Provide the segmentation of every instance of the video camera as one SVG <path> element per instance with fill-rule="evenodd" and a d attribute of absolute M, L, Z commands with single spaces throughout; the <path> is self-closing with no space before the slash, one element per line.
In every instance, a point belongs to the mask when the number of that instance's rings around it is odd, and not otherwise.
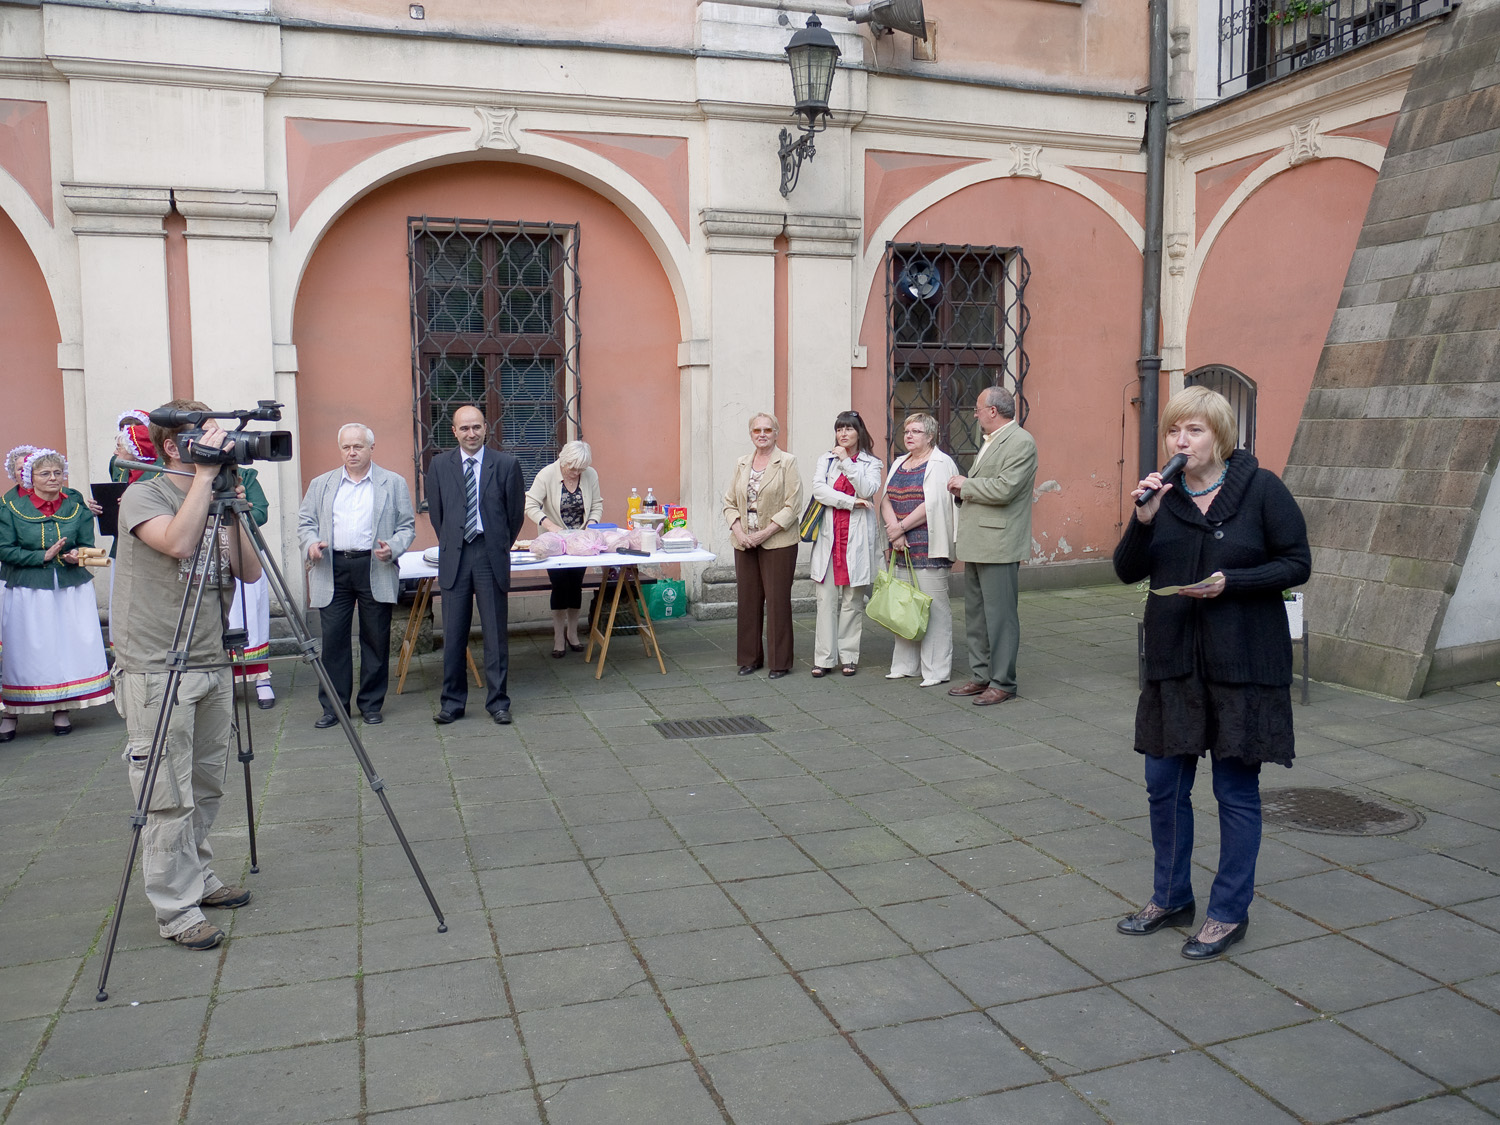
<path fill-rule="evenodd" d="M 153 424 L 166 428 L 188 426 L 177 435 L 178 448 L 185 463 L 239 465 L 257 460 L 288 461 L 293 457 L 292 433 L 288 431 L 246 431 L 245 427 L 252 421 L 280 421 L 282 404 L 269 400 L 259 400 L 257 409 L 228 411 L 187 410 L 164 407 L 151 411 L 149 417 Z M 239 425 L 232 431 L 227 431 L 229 440 L 219 449 L 199 444 L 204 432 L 201 425 L 208 419 L 238 420 Z"/>

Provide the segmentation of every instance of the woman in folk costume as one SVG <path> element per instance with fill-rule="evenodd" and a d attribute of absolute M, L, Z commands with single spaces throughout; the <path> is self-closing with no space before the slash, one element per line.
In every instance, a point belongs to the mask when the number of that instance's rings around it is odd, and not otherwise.
<path fill-rule="evenodd" d="M 5 458 L 4 466 L 7 476 L 17 484 L 0 501 L 2 503 L 19 494 L 21 475 L 21 466 L 25 458 L 37 448 L 33 445 L 21 444 L 9 451 Z M 3 597 L 6 586 L 2 576 L 0 578 L 0 620 L 3 620 Z M 0 654 L 3 654 L 3 643 L 0 643 Z M 3 711 L 3 703 L 0 703 L 0 711 Z"/>
<path fill-rule="evenodd" d="M 117 438 L 115 452 L 109 463 L 110 480 L 116 483 L 134 483 L 143 477 L 149 478 L 154 475 L 146 470 L 129 468 L 119 463 L 123 459 L 155 465 L 158 460 L 157 452 L 149 431 L 149 418 L 145 411 L 128 409 L 117 418 Z"/>
<path fill-rule="evenodd" d="M 255 680 L 258 706 L 262 709 L 271 709 L 276 705 L 268 659 L 269 651 L 269 588 L 266 576 L 263 572 L 256 581 L 247 585 L 236 579 L 228 623 L 231 629 L 245 628 L 248 636 L 245 652 L 245 664 L 236 671 L 236 676 Z M 269 519 L 269 504 L 254 468 L 239 467 L 240 480 L 245 489 L 245 498 L 251 505 L 251 516 L 258 527 L 263 527 Z"/>
<path fill-rule="evenodd" d="M 70 710 L 106 703 L 113 698 L 90 571 L 80 564 L 78 548 L 94 546 L 93 513 L 79 492 L 65 487 L 66 459 L 54 449 L 35 449 L 21 460 L 20 486 L 0 502 L 0 573 L 7 585 L 2 630 L 7 641 L 0 695 L 7 713 L 0 721 L 0 743 L 15 738 L 18 714 L 51 712 L 54 734 L 71 733 Z"/>

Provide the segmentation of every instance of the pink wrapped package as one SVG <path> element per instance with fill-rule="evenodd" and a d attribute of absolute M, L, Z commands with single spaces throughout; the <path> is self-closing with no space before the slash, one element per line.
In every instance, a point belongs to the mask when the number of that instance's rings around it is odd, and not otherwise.
<path fill-rule="evenodd" d="M 567 548 L 564 538 L 560 533 L 548 532 L 539 535 L 531 541 L 531 551 L 536 561 L 542 561 L 555 556 L 567 553 Z"/>
<path fill-rule="evenodd" d="M 588 529 L 569 532 L 566 536 L 566 553 L 573 556 L 590 556 L 602 553 L 606 549 L 604 532 Z"/>
<path fill-rule="evenodd" d="M 623 529 L 617 529 L 604 533 L 605 552 L 616 552 L 620 547 L 630 547 L 631 532 Z"/>
<path fill-rule="evenodd" d="M 680 527 L 667 531 L 662 537 L 662 542 L 664 549 L 688 550 L 698 548 L 699 542 L 690 530 L 684 527 Z"/>

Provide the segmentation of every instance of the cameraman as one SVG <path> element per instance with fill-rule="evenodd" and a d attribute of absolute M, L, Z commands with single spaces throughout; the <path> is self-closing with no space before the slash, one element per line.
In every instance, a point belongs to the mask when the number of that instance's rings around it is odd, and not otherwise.
<path fill-rule="evenodd" d="M 232 732 L 232 678 L 224 647 L 220 591 L 233 590 L 232 576 L 253 583 L 262 570 L 248 538 L 228 522 L 214 545 L 205 543 L 214 480 L 220 465 L 197 463 L 178 435 L 188 427 L 151 424 L 151 437 L 167 468 L 192 472 L 192 477 L 167 474 L 133 483 L 121 498 L 111 634 L 116 662 L 116 703 L 127 724 L 126 760 L 137 802 L 168 679 L 167 658 L 189 582 L 195 551 L 204 543 L 197 575 L 207 574 L 201 606 L 191 636 L 181 643 L 188 653 L 142 835 L 142 873 L 161 936 L 193 950 L 209 949 L 223 941 L 224 933 L 204 917 L 203 908 L 236 908 L 250 902 L 250 891 L 225 884 L 211 871 L 209 834 L 221 801 Z M 211 419 L 195 443 L 207 449 L 222 449 L 229 436 Z M 209 409 L 197 401 L 175 400 L 166 407 L 186 411 Z"/>

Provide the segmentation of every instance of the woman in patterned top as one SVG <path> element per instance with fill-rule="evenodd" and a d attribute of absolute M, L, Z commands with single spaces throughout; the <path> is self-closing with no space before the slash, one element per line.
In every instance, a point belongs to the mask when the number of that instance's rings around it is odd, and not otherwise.
<path fill-rule="evenodd" d="M 20 487 L 0 501 L 0 570 L 7 585 L 3 627 L 6 642 L 3 682 L 0 692 L 7 713 L 0 721 L 0 742 L 14 739 L 18 713 L 51 713 L 54 735 L 71 733 L 70 710 L 106 703 L 113 699 L 90 572 L 80 564 L 77 548 L 94 546 L 93 515 L 80 493 L 65 487 L 66 461 L 58 451 L 36 448 L 21 463 Z"/>
<path fill-rule="evenodd" d="M 591 466 L 591 448 L 586 442 L 574 441 L 563 445 L 557 461 L 540 470 L 526 496 L 525 512 L 541 532 L 564 532 L 583 528 L 600 521 L 604 507 L 598 474 Z M 554 631 L 553 658 L 563 658 L 568 650 L 579 652 L 586 647 L 579 641 L 578 626 L 582 600 L 583 567 L 545 571 L 552 587 L 551 608 Z"/>
<path fill-rule="evenodd" d="M 899 564 L 903 564 L 908 551 L 919 589 L 933 597 L 927 631 L 919 642 L 896 637 L 889 680 L 903 678 L 922 672 L 922 688 L 948 682 L 952 663 L 952 620 L 948 591 L 952 561 L 955 556 L 956 508 L 946 482 L 958 472 L 957 465 L 936 446 L 940 426 L 932 415 L 921 413 L 908 416 L 902 429 L 907 453 L 893 463 L 881 504 L 886 533 Z"/>

